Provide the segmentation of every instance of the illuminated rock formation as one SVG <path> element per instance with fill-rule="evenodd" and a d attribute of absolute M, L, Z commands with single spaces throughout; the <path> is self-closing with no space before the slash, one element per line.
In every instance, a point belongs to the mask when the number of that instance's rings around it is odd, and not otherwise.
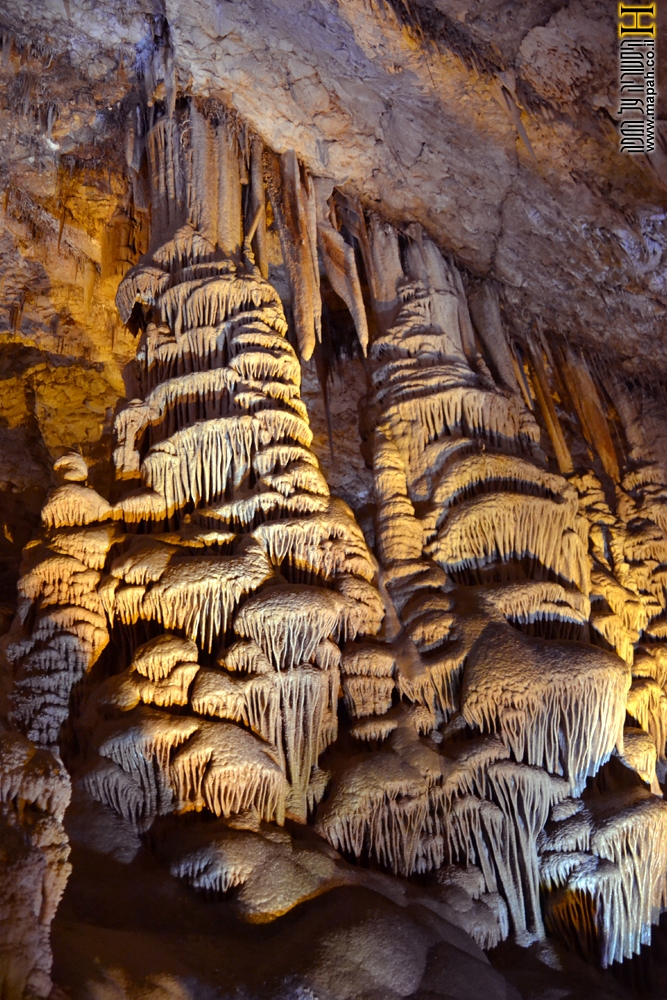
<path fill-rule="evenodd" d="M 51 495 L 43 511 L 45 536 L 32 550 L 21 583 L 27 637 L 12 643 L 10 654 L 17 667 L 15 719 L 33 740 L 56 745 L 74 688 L 89 673 L 112 636 L 100 682 L 85 682 L 79 737 L 89 749 L 82 783 L 90 793 L 146 830 L 158 814 L 206 809 L 220 816 L 282 822 L 287 814 L 303 823 L 325 790 L 327 778 L 316 767 L 322 751 L 336 738 L 340 651 L 335 642 L 378 631 L 384 613 L 365 540 L 346 505 L 331 497 L 312 451 L 306 410 L 299 397 L 300 365 L 290 345 L 280 299 L 255 266 L 251 243 L 264 212 L 263 193 L 242 240 L 240 169 L 245 163 L 233 123 L 203 117 L 192 104 L 183 119 L 158 119 L 146 138 L 156 225 L 150 254 L 124 277 L 117 296 L 122 317 L 140 312 L 144 398 L 131 401 L 116 419 L 116 478 L 139 482 L 112 506 L 82 482 L 88 470 L 60 462 L 66 482 Z M 250 169 L 261 173 L 261 146 L 253 142 Z M 185 126 L 191 139 L 184 150 L 176 139 Z M 218 193 L 211 193 L 209 177 L 219 177 Z"/>
<path fill-rule="evenodd" d="M 385 612 L 373 582 L 375 572 L 364 538 L 346 504 L 332 497 L 313 454 L 306 410 L 299 397 L 300 363 L 289 341 L 280 298 L 255 265 L 251 241 L 261 244 L 264 206 L 261 144 L 253 140 L 249 170 L 257 203 L 242 229 L 240 170 L 247 166 L 234 122 L 203 117 L 192 104 L 179 120 L 164 116 L 145 136 L 155 222 L 150 252 L 122 281 L 117 298 L 123 320 L 139 315 L 143 398 L 132 400 L 116 419 L 115 476 L 130 487 L 111 504 L 86 483 L 88 470 L 80 455 L 67 455 L 55 464 L 61 482 L 44 505 L 42 535 L 26 550 L 20 583 L 21 608 L 7 652 L 15 672 L 12 722 L 32 740 L 54 751 L 73 740 L 79 749 L 72 760 L 78 786 L 143 832 L 162 814 L 205 811 L 258 829 L 261 822 L 305 821 L 325 791 L 329 776 L 317 767 L 321 753 L 337 737 L 340 643 L 377 632 Z M 62 887 L 64 868 L 51 847 L 39 854 L 43 839 L 29 827 L 25 847 L 46 870 L 41 926 L 45 935 Z M 48 950 L 41 941 L 41 980 L 36 991 L 48 993 Z M 35 975 L 28 959 L 9 976 Z M 62 796 L 50 822 L 58 827 L 66 800 Z M 211 193 L 210 176 L 219 177 L 218 191 Z M 179 136 L 186 127 L 190 138 L 185 148 Z"/>
<path fill-rule="evenodd" d="M 373 392 L 369 408 L 378 509 L 376 528 L 383 584 L 397 618 L 391 650 L 343 659 L 345 696 L 352 715 L 365 717 L 351 729 L 356 738 L 383 741 L 382 749 L 357 761 L 340 761 L 335 789 L 319 818 L 320 828 L 337 846 L 360 857 L 366 852 L 403 875 L 455 862 L 479 865 L 490 893 L 500 889 L 507 903 L 513 932 L 519 941 L 544 936 L 539 890 L 568 880 L 567 860 L 557 876 L 544 876 L 538 839 L 551 811 L 578 795 L 614 752 L 658 793 L 654 761 L 664 753 L 664 693 L 651 674 L 630 683 L 629 654 L 655 608 L 656 588 L 623 585 L 594 561 L 591 575 L 588 550 L 589 522 L 580 512 L 578 484 L 547 471 L 529 386 L 506 341 L 494 293 L 484 285 L 471 300 L 476 329 L 495 378 L 479 354 L 460 277 L 418 227 L 409 230 L 401 248 L 394 228 L 373 219 L 359 240 L 374 289 L 378 332 L 370 347 Z M 646 942 L 661 906 L 667 812 L 660 797 L 637 801 L 616 799 L 625 823 L 594 839 L 586 876 L 603 965 L 632 955 Z M 611 644 L 622 656 L 578 642 L 590 618 L 590 599 L 601 586 L 620 622 Z M 590 376 L 570 358 L 589 408 L 586 426 L 610 472 L 618 476 L 615 454 Z M 567 445 L 553 416 L 547 424 L 562 471 L 573 472 Z M 415 708 L 391 709 L 391 677 L 401 696 Z M 643 729 L 624 736 L 626 709 Z M 423 739 L 439 726 L 446 738 L 440 745 Z M 626 870 L 632 852 L 639 852 L 641 873 Z M 641 853 L 626 838 L 647 838 Z M 612 880 L 600 859 L 608 859 L 617 873 Z M 642 905 L 628 903 L 632 890 L 641 893 Z M 577 840 L 563 850 L 584 849 Z"/>
<path fill-rule="evenodd" d="M 16 910 L 40 916 L 11 923 L 11 909 L 0 911 L 0 924 L 15 955 L 3 976 L 15 992 L 49 993 L 48 926 L 66 881 L 68 848 L 62 821 L 69 794 L 61 752 L 79 798 L 154 851 L 172 874 L 200 891 L 229 898 L 248 922 L 266 922 L 333 888 L 360 886 L 403 906 L 413 902 L 461 928 L 485 949 L 511 936 L 523 946 L 551 934 L 606 966 L 638 954 L 667 903 L 667 808 L 660 789 L 667 769 L 667 575 L 666 495 L 655 412 L 640 412 L 626 385 L 603 377 L 572 344 L 533 331 L 511 342 L 495 285 L 459 270 L 417 222 L 388 223 L 352 192 L 310 172 L 292 150 L 274 154 L 228 106 L 183 95 L 167 40 L 160 34 L 126 123 L 127 179 L 149 222 L 130 249 L 131 210 L 109 222 L 106 268 L 122 278 L 115 301 L 122 321 L 136 338 L 136 397 L 125 401 L 113 420 L 114 483 L 107 490 L 79 452 L 60 449 L 39 532 L 23 551 L 18 612 L 4 651 L 12 669 L 10 731 L 0 733 L 3 842 L 27 871 Z M 316 455 L 300 378 L 310 358 L 326 393 L 326 296 L 346 310 L 368 381 L 360 425 L 374 484 L 374 517 L 359 518 L 331 493 Z"/>
<path fill-rule="evenodd" d="M 71 870 L 68 860 L 70 848 L 63 826 L 63 816 L 70 799 L 70 782 L 61 761 L 46 749 L 38 749 L 25 737 L 15 732 L 0 732 L 0 840 L 3 862 L 0 877 L 0 980 L 7 997 L 48 996 L 52 988 L 50 935 L 51 925 Z"/>

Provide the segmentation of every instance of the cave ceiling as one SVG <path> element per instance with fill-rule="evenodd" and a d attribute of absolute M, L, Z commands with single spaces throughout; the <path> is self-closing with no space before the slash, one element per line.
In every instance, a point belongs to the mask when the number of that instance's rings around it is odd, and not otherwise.
<path fill-rule="evenodd" d="M 665 307 L 665 162 L 659 149 L 650 160 L 620 155 L 613 115 L 617 98 L 615 34 L 612 5 L 597 1 L 516 3 L 458 0 L 403 4 L 383 0 L 328 2 L 166 2 L 159 10 L 149 3 L 110 4 L 61 0 L 38 4 L 8 0 L 1 11 L 5 34 L 31 46 L 5 55 L 2 71 L 7 78 L 2 110 L 2 172 L 9 201 L 32 201 L 58 218 L 58 168 L 69 160 L 107 168 L 106 192 L 99 173 L 82 219 L 63 235 L 95 260 L 95 200 L 107 216 L 122 167 L 122 106 L 142 69 L 142 54 L 149 49 L 158 13 L 167 23 L 181 91 L 221 100 L 237 110 L 276 152 L 293 149 L 311 172 L 357 191 L 365 203 L 397 223 L 416 221 L 473 276 L 490 276 L 501 284 L 509 318 L 519 330 L 537 324 L 590 344 L 629 371 L 650 373 L 665 366 L 667 346 L 661 330 Z"/>

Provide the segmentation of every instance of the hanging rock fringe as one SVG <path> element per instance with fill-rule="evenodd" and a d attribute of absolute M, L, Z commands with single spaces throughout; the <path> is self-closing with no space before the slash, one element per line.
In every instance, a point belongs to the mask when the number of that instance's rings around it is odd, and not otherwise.
<path fill-rule="evenodd" d="M 283 823 L 287 783 L 281 768 L 272 759 L 256 737 L 232 724 L 201 722 L 194 735 L 176 754 L 170 767 L 179 810 L 206 808 L 216 815 L 228 816 L 249 811 L 255 812 L 259 819 Z"/>
<path fill-rule="evenodd" d="M 133 126 L 128 155 L 133 167 L 145 146 L 148 163 L 152 227 L 150 252 L 124 274 L 116 298 L 121 317 L 143 327 L 138 352 L 143 398 L 131 400 L 115 421 L 117 479 L 132 486 L 113 506 L 85 483 L 88 471 L 79 455 L 59 460 L 56 473 L 66 482 L 50 495 L 43 512 L 44 537 L 30 549 L 20 585 L 25 633 L 19 631 L 11 651 L 17 666 L 16 723 L 37 738 L 55 744 L 71 709 L 71 693 L 109 643 L 109 623 L 114 649 L 101 668 L 103 679 L 83 688 L 79 722 L 84 755 L 78 778 L 87 792 L 145 833 L 160 814 L 204 811 L 226 818 L 283 823 L 286 815 L 302 823 L 325 794 L 330 775 L 317 766 L 322 752 L 337 738 L 341 643 L 378 630 L 385 610 L 372 582 L 377 570 L 350 509 L 333 499 L 314 455 L 306 408 L 299 394 L 302 366 L 289 341 L 280 297 L 266 279 L 261 148 L 254 142 L 251 163 L 254 226 L 261 267 L 254 267 L 248 219 L 242 219 L 242 181 L 247 180 L 245 152 L 229 116 L 205 115 L 192 101 L 187 111 L 169 99 L 171 111 L 140 137 Z M 296 255 L 306 280 L 293 273 L 300 295 L 295 307 L 307 340 L 320 336 L 316 221 L 313 185 L 292 155 L 279 165 L 288 237 L 295 225 L 303 238 Z M 216 655 L 220 669 L 200 666 L 201 651 Z"/>
<path fill-rule="evenodd" d="M 587 777 L 596 772 L 617 746 L 621 746 L 625 711 L 624 699 L 630 683 L 629 671 L 624 663 L 612 654 L 589 647 L 569 643 L 533 642 L 515 632 L 507 632 L 500 626 L 489 626 L 467 662 L 462 691 L 462 712 L 466 721 L 484 731 L 499 730 L 517 759 L 544 768 L 553 774 L 563 774 L 570 782 L 575 795 L 579 793 Z"/>
<path fill-rule="evenodd" d="M 667 660 L 656 650 L 665 634 L 666 503 L 657 462 L 643 461 L 631 405 L 622 403 L 634 458 L 622 481 L 604 410 L 587 363 L 564 348 L 560 375 L 571 389 L 584 434 L 617 485 L 616 508 L 591 472 L 575 476 L 553 403 L 542 343 L 529 343 L 530 385 L 503 325 L 497 293 L 487 282 L 471 297 L 471 320 L 463 279 L 416 223 L 402 232 L 364 212 L 359 200 L 312 179 L 291 152 L 276 157 L 234 125 L 231 115 L 174 103 L 173 66 L 147 75 L 167 90 L 167 113 L 145 134 L 128 134 L 128 161 L 133 171 L 147 155 L 152 219 L 151 250 L 120 282 L 117 301 L 122 318 L 140 327 L 141 393 L 116 417 L 116 479 L 133 487 L 113 505 L 85 484 L 88 472 L 82 456 L 66 455 L 55 464 L 60 483 L 43 506 L 43 535 L 27 548 L 19 587 L 20 613 L 7 650 L 15 671 L 12 721 L 33 739 L 55 747 L 73 710 L 84 757 L 77 776 L 85 790 L 144 833 L 159 815 L 208 812 L 222 821 L 191 819 L 192 844 L 168 863 L 194 885 L 225 892 L 236 885 L 246 913 L 264 912 L 250 888 L 264 864 L 287 865 L 277 843 L 247 829 L 316 815 L 317 830 L 336 848 L 402 876 L 439 870 L 444 901 L 467 892 L 470 932 L 488 948 L 512 931 L 522 945 L 544 936 L 539 895 L 543 892 L 548 926 L 571 940 L 573 925 L 605 965 L 638 952 L 666 903 L 667 805 L 643 788 L 573 800 L 613 753 L 655 789 L 665 753 Z M 368 443 L 373 455 L 378 566 L 349 508 L 332 497 L 315 457 L 306 407 L 300 397 L 301 360 L 288 342 L 286 316 L 267 275 L 264 175 L 285 258 L 300 354 L 307 361 L 321 336 L 318 244 L 331 285 L 349 306 L 364 352 L 369 338 L 353 239 L 364 261 L 376 335 L 369 349 Z M 49 799 L 22 738 L 0 742 L 0 797 L 22 796 L 61 817 L 67 794 Z M 367 744 L 358 755 L 332 755 L 331 773 L 320 766 L 321 753 L 338 738 L 340 688 L 347 733 Z M 533 409 L 532 383 L 567 479 L 548 472 Z M 587 629 L 589 622 L 623 657 L 580 643 L 538 637 Z M 624 729 L 626 709 L 642 728 Z M 329 873 L 310 887 L 337 884 Z"/>
<path fill-rule="evenodd" d="M 383 865 L 395 873 L 407 875 L 414 871 L 420 833 L 425 824 L 428 807 L 426 782 L 417 770 L 393 754 L 378 753 L 369 758 L 361 758 L 350 764 L 317 818 L 317 828 L 335 847 L 358 858 L 366 852 L 373 855 Z"/>

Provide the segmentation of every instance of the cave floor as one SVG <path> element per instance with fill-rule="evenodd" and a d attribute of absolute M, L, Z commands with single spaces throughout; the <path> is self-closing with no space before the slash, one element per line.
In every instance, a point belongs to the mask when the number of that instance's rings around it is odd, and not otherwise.
<path fill-rule="evenodd" d="M 207 899 L 168 875 L 148 850 L 142 847 L 130 864 L 76 844 L 72 852 L 73 871 L 52 929 L 55 984 L 73 1000 L 201 1000 L 233 997 L 237 1000 L 280 1000 L 345 998 L 380 1000 L 382 995 L 361 986 L 358 994 L 348 988 L 320 995 L 302 987 L 301 973 L 312 967 L 324 939 L 377 916 L 393 920 L 396 906 L 363 888 L 338 888 L 305 903 L 271 924 L 250 925 L 238 919 L 231 902 Z M 493 968 L 515 987 L 522 1000 L 626 1000 L 638 996 L 659 1000 L 667 999 L 667 927 L 655 928 L 653 946 L 640 958 L 618 970 L 602 972 L 550 944 L 521 949 L 507 941 L 488 954 Z M 498 982 L 474 985 L 474 974 L 480 964 L 453 947 L 450 953 L 462 961 L 467 987 L 456 986 L 456 993 L 423 991 L 423 986 L 410 993 L 385 993 L 426 999 L 473 1000 L 480 996 L 492 1000 Z"/>

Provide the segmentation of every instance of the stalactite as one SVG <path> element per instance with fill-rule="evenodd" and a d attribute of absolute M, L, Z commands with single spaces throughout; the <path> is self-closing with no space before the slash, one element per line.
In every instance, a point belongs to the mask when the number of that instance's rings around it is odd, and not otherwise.
<path fill-rule="evenodd" d="M 480 567 L 496 560 L 504 561 L 529 556 L 579 587 L 585 582 L 585 571 L 581 568 L 585 561 L 585 554 L 582 550 L 575 559 L 568 558 L 571 553 L 562 549 L 562 539 L 569 529 L 576 546 L 578 539 L 574 532 L 574 520 L 576 508 L 537 497 L 498 491 L 491 501 L 484 496 L 476 496 L 457 505 L 445 520 L 437 535 L 426 550 L 445 570 L 467 567 Z"/>
<path fill-rule="evenodd" d="M 293 845 L 288 835 L 274 827 L 259 829 L 231 829 L 221 821 L 206 824 L 205 832 L 194 825 L 183 831 L 172 826 L 162 832 L 158 849 L 173 875 L 183 879 L 196 888 L 217 895 L 227 893 L 233 889 L 235 906 L 245 919 L 253 923 L 269 923 L 299 904 L 337 886 L 364 883 L 364 876 L 343 865 L 315 843 Z"/>
<path fill-rule="evenodd" d="M 627 711 L 652 738 L 659 758 L 664 761 L 667 737 L 667 697 L 661 687 L 653 680 L 649 678 L 637 678 L 632 682 L 627 701 Z"/>
<path fill-rule="evenodd" d="M 358 214 L 362 237 L 360 241 L 370 285 L 374 311 L 379 328 L 383 331 L 392 325 L 398 306 L 398 282 L 404 277 L 400 261 L 397 235 L 395 229 L 376 215 L 371 216 L 369 229 L 366 239 L 366 226 L 361 209 Z"/>
<path fill-rule="evenodd" d="M 574 470 L 573 463 L 554 404 L 543 363 L 541 344 L 532 345 L 529 341 L 529 352 L 532 365 L 535 375 L 535 386 L 538 400 L 554 451 L 560 472 L 564 475 L 571 474 Z"/>
<path fill-rule="evenodd" d="M 89 527 L 82 530 L 74 528 L 50 532 L 46 540 L 50 549 L 62 555 L 68 555 L 81 560 L 91 570 L 103 570 L 109 551 L 122 537 L 115 524 L 105 524 L 97 527 Z"/>
<path fill-rule="evenodd" d="M 558 583 L 530 581 L 513 583 L 487 587 L 481 593 L 484 601 L 488 606 L 498 610 L 503 616 L 515 622 L 527 623 L 538 620 L 557 620 L 582 624 L 589 620 L 590 612 L 590 599 L 574 587 L 565 587 Z"/>
<path fill-rule="evenodd" d="M 619 469 L 617 456 L 596 386 L 583 359 L 576 357 L 571 347 L 567 345 L 563 362 L 563 373 L 574 405 L 578 412 L 585 437 L 598 453 L 607 473 L 616 482 L 619 478 Z"/>
<path fill-rule="evenodd" d="M 622 759 L 624 763 L 638 774 L 643 781 L 650 786 L 653 793 L 659 795 L 663 795 L 656 776 L 657 751 L 656 744 L 652 736 L 643 730 L 633 727 L 625 727 L 623 738 L 623 752 Z"/>
<path fill-rule="evenodd" d="M 173 759 L 170 772 L 179 811 L 207 809 L 218 817 L 249 811 L 255 812 L 260 820 L 283 822 L 287 784 L 282 770 L 266 751 L 260 741 L 249 733 L 232 724 L 201 722 L 194 733 L 178 750 Z"/>
<path fill-rule="evenodd" d="M 157 121 L 147 136 L 146 148 L 150 181 L 152 218 L 156 220 L 153 226 L 152 240 L 157 243 L 169 230 L 174 228 L 182 221 L 185 197 L 184 182 L 180 154 L 180 138 L 176 121 L 170 117 L 164 117 Z"/>
<path fill-rule="evenodd" d="M 354 321 L 362 351 L 366 355 L 368 343 L 368 328 L 356 262 L 354 248 L 347 243 L 332 223 L 327 202 L 331 192 L 330 185 L 320 179 L 315 181 L 315 192 L 317 211 L 317 240 L 325 270 L 333 289 L 346 304 Z"/>
<path fill-rule="evenodd" d="M 118 537 L 112 527 L 92 525 L 72 532 L 57 531 L 45 536 L 42 543 L 35 542 L 28 548 L 18 591 L 33 610 L 34 623 L 29 635 L 19 636 L 7 647 L 7 656 L 15 668 L 12 721 L 33 740 L 49 746 L 57 746 L 61 728 L 69 714 L 71 693 L 74 687 L 95 664 L 110 640 L 103 608 L 97 589 L 101 574 L 90 565 L 99 566 Z M 55 554 L 61 549 L 77 551 L 85 562 L 67 554 Z"/>
<path fill-rule="evenodd" d="M 173 67 L 163 63 L 146 73 L 151 96 L 164 83 L 165 113 L 155 107 L 147 134 L 128 137 L 128 166 L 135 174 L 146 149 L 152 216 L 151 249 L 121 280 L 116 303 L 124 322 L 144 312 L 138 354 L 143 398 L 131 400 L 116 416 L 114 503 L 91 488 L 83 456 L 70 452 L 55 463 L 58 485 L 43 506 L 41 536 L 26 548 L 19 589 L 21 612 L 6 648 L 13 667 L 12 725 L 54 749 L 71 720 L 73 773 L 85 791 L 143 833 L 182 828 L 189 849 L 163 848 L 173 872 L 197 887 L 223 893 L 235 887 L 244 913 L 276 915 L 285 900 L 261 904 L 257 873 L 296 872 L 289 835 L 261 825 L 312 821 L 335 849 L 403 876 L 429 877 L 443 904 L 466 901 L 470 931 L 483 947 L 493 947 L 511 931 L 522 945 L 544 936 L 539 892 L 544 893 L 546 926 L 565 937 L 583 920 L 586 942 L 608 964 L 637 953 L 666 904 L 667 818 L 658 782 L 667 765 L 667 657 L 659 641 L 667 635 L 667 503 L 660 462 L 638 437 L 636 413 L 624 402 L 631 456 L 623 473 L 592 370 L 566 346 L 557 367 L 542 337 L 506 334 L 496 287 L 485 281 L 467 298 L 461 275 L 417 222 L 397 229 L 365 211 L 358 198 L 310 175 L 292 151 L 277 156 L 242 129 L 232 112 L 192 100 L 175 102 Z M 369 378 L 365 433 L 372 460 L 378 565 L 350 508 L 329 494 L 300 392 L 301 360 L 291 345 L 279 295 L 269 283 L 264 179 L 285 260 L 300 357 L 308 361 L 321 335 L 318 249 L 331 285 L 354 319 Z M 604 483 L 575 465 L 548 380 L 562 378 L 586 436 L 605 470 Z M 0 767 L 0 798 L 7 804 L 15 794 L 63 818 L 36 781 L 26 792 L 20 779 Z M 313 893 L 337 883 L 330 851 L 309 883 Z M 560 474 L 549 471 L 533 409 L 546 425 Z M 604 793 L 607 762 L 626 790 Z M 374 317 L 368 324 L 362 293 L 365 278 Z M 562 637 L 590 633 L 598 647 Z"/>
<path fill-rule="evenodd" d="M 147 592 L 142 601 L 141 612 L 143 617 L 156 619 L 167 628 L 182 628 L 189 637 L 200 642 L 203 647 L 210 650 L 216 637 L 225 631 L 228 626 L 233 610 L 243 595 L 254 590 L 271 577 L 271 567 L 260 547 L 251 543 L 242 555 L 216 558 L 208 556 L 183 558 L 168 568 L 160 579 Z"/>
<path fill-rule="evenodd" d="M 604 967 L 640 953 L 642 946 L 650 943 L 651 929 L 665 905 L 664 869 L 667 849 L 667 803 L 641 786 L 621 793 L 611 793 L 589 800 L 590 849 L 581 850 L 575 837 L 563 837 L 562 850 L 543 854 L 542 879 L 547 887 L 563 887 L 567 894 L 547 896 L 546 922 L 557 934 L 567 940 L 571 926 L 579 927 L 579 914 L 574 911 L 578 892 L 589 904 L 588 948 Z"/>
<path fill-rule="evenodd" d="M 322 640 L 332 635 L 338 638 L 354 638 L 358 632 L 376 631 L 376 623 L 368 621 L 354 600 L 334 591 L 308 585 L 279 585 L 265 590 L 247 600 L 234 619 L 234 628 L 238 634 L 253 639 L 278 668 L 292 668 L 311 659 Z"/>
<path fill-rule="evenodd" d="M 546 823 L 552 805 L 567 795 L 567 783 L 536 768 L 529 768 L 509 761 L 491 764 L 487 773 L 491 793 L 507 818 L 506 829 L 509 840 L 505 850 L 512 879 L 512 891 L 507 893 L 510 902 L 516 893 L 522 900 L 520 909 L 509 908 L 517 937 L 527 939 L 544 937 L 539 897 L 539 868 L 537 852 L 537 836 Z"/>
<path fill-rule="evenodd" d="M 372 676 L 348 676 L 343 679 L 343 689 L 346 707 L 353 717 L 375 716 L 382 715 L 391 707 L 395 683 L 392 678 L 384 678 Z"/>
<path fill-rule="evenodd" d="M 42 510 L 42 521 L 46 528 L 55 528 L 89 524 L 111 517 L 112 507 L 94 489 L 72 482 L 68 482 L 54 490 L 47 500 Z"/>
<path fill-rule="evenodd" d="M 622 660 L 601 650 L 573 644 L 535 641 L 499 626 L 488 626 L 468 660 L 463 683 L 462 710 L 467 722 L 487 731 L 499 728 L 518 760 L 544 767 L 553 774 L 565 774 L 577 794 L 589 775 L 594 774 L 618 744 L 622 746 L 622 732 L 625 714 L 624 697 L 630 682 L 629 672 Z"/>
<path fill-rule="evenodd" d="M 301 354 L 305 360 L 309 360 L 317 343 L 321 338 L 321 304 L 319 294 L 319 271 L 317 261 L 317 245 L 314 198 L 311 179 L 302 180 L 300 167 L 293 150 L 280 156 L 264 151 L 264 167 L 268 192 L 279 233 L 282 252 L 289 278 L 295 326 Z"/>
<path fill-rule="evenodd" d="M 250 162 L 250 183 L 251 205 L 250 217 L 254 217 L 261 208 L 261 212 L 253 240 L 255 260 L 263 279 L 268 279 L 268 252 L 265 207 L 266 195 L 264 183 L 263 160 L 263 145 L 259 137 L 255 136 L 251 139 Z"/>
<path fill-rule="evenodd" d="M 416 769 L 393 754 L 376 753 L 371 757 L 361 757 L 350 762 L 318 817 L 318 829 L 333 845 L 359 858 L 366 851 L 373 853 L 382 864 L 394 872 L 407 875 L 413 871 L 419 844 L 419 836 L 425 822 L 428 809 L 427 782 Z"/>
<path fill-rule="evenodd" d="M 348 507 L 339 499 L 331 498 L 325 511 L 297 518 L 261 524 L 254 530 L 253 535 L 265 550 L 274 564 L 279 565 L 286 559 L 296 566 L 327 577 L 346 572 L 350 572 L 370 581 L 374 575 L 374 570 L 369 560 L 365 540 Z"/>
<path fill-rule="evenodd" d="M 341 648 L 353 663 L 355 635 L 372 636 L 380 629 L 385 609 L 374 585 L 376 566 L 350 508 L 332 497 L 312 450 L 307 410 L 300 397 L 301 363 L 286 337 L 287 325 L 278 294 L 265 278 L 267 267 L 263 164 L 293 286 L 293 304 L 304 357 L 320 335 L 316 208 L 313 182 L 290 153 L 278 163 L 253 140 L 250 165 L 250 218 L 242 219 L 241 179 L 248 180 L 235 124 L 228 113 L 211 113 L 191 100 L 169 108 L 145 135 L 152 209 L 151 250 L 123 276 L 116 299 L 121 317 L 127 323 L 139 303 L 147 320 L 138 351 L 144 398 L 131 400 L 115 421 L 117 481 L 131 487 L 112 504 L 86 484 L 87 468 L 80 455 L 58 461 L 60 482 L 43 509 L 44 538 L 27 550 L 20 587 L 25 614 L 10 651 L 18 669 L 13 691 L 15 723 L 35 738 L 56 744 L 63 723 L 73 711 L 76 780 L 87 793 L 145 834 L 161 815 L 204 811 L 232 822 L 306 822 L 325 794 L 331 775 L 318 765 L 321 755 L 338 736 Z M 344 263 L 355 294 L 360 331 L 365 320 L 353 256 Z M 397 846 L 399 829 L 383 820 Z"/>
<path fill-rule="evenodd" d="M 273 747 L 278 748 L 280 744 L 280 702 L 276 675 L 265 673 L 232 679 L 222 671 L 200 671 L 193 692 L 191 701 L 193 710 L 201 714 L 243 722 Z"/>
<path fill-rule="evenodd" d="M 518 395 L 520 391 L 513 365 L 509 345 L 504 331 L 500 314 L 497 289 L 489 282 L 484 282 L 470 298 L 470 308 L 474 324 L 481 339 L 487 349 L 499 383 L 507 390 Z"/>

